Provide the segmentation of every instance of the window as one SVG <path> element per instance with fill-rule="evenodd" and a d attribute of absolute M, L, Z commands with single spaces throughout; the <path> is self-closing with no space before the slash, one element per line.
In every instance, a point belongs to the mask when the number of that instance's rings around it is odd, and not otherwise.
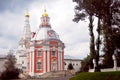
<path fill-rule="evenodd" d="M 24 66 L 22 66 L 22 69 L 26 69 L 26 67 Z"/>
<path fill-rule="evenodd" d="M 52 51 L 52 56 L 56 56 L 56 55 L 55 51 Z"/>
<path fill-rule="evenodd" d="M 40 51 L 39 50 L 37 55 L 39 56 L 42 56 L 42 52 Z"/>
<path fill-rule="evenodd" d="M 38 70 L 42 69 L 42 63 L 41 62 L 37 62 L 37 68 Z"/>
<path fill-rule="evenodd" d="M 24 61 L 22 61 L 22 64 L 24 64 Z"/>

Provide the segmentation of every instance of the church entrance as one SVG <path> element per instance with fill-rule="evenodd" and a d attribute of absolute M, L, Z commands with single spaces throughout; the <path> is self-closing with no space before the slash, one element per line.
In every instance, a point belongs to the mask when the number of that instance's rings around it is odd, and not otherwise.
<path fill-rule="evenodd" d="M 53 62 L 52 65 L 52 71 L 57 71 L 57 67 L 56 62 Z"/>

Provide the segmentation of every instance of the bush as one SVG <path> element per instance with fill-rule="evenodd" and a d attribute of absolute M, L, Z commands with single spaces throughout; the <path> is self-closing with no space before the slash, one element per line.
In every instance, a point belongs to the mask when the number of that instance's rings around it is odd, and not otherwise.
<path fill-rule="evenodd" d="M 1 74 L 0 79 L 3 80 L 17 79 L 19 79 L 19 75 L 20 71 L 19 69 L 15 67 L 15 57 L 14 57 L 12 53 L 11 55 L 11 52 L 7 55 L 7 59 L 4 65 L 5 69 Z"/>
<path fill-rule="evenodd" d="M 14 79 L 19 79 L 18 74 L 19 76 L 19 70 L 17 69 L 15 69 L 10 71 L 8 70 L 4 70 L 6 71 L 2 72 L 0 79 L 1 77 L 1 80 L 5 80 Z"/>
<path fill-rule="evenodd" d="M 89 70 L 89 68 L 93 68 L 93 66 L 92 59 L 90 55 L 87 55 L 86 59 L 85 57 L 83 61 L 82 59 L 82 63 L 81 70 L 83 72 L 88 72 Z"/>

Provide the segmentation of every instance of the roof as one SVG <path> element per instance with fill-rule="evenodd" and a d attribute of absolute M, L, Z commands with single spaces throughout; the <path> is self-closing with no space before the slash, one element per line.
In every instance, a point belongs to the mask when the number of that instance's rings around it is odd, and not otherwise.
<path fill-rule="evenodd" d="M 59 41 L 59 35 L 53 30 L 51 29 L 53 28 L 44 27 L 43 28 L 39 28 L 39 29 L 34 38 L 34 40 L 39 40 L 52 39 L 50 38 L 54 39 L 58 39 Z"/>
<path fill-rule="evenodd" d="M 6 59 L 6 55 L 0 55 L 0 59 Z"/>
<path fill-rule="evenodd" d="M 64 59 L 67 60 L 82 60 L 79 58 L 68 55 L 64 55 Z"/>

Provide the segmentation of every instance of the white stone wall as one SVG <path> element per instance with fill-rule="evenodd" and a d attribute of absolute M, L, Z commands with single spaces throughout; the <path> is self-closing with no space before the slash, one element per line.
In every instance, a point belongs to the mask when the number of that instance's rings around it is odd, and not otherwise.
<path fill-rule="evenodd" d="M 18 68 L 24 70 L 22 71 L 26 71 L 27 67 L 27 56 L 21 53 L 22 54 L 18 53 L 17 56 L 17 64 Z"/>
<path fill-rule="evenodd" d="M 75 71 L 75 72 L 80 71 L 81 65 L 81 60 L 77 59 L 64 59 L 64 64 L 65 62 L 64 66 L 64 70 L 67 70 L 69 64 L 71 63 L 72 64 Z M 65 66 L 65 64 L 66 64 L 66 65 Z"/>
<path fill-rule="evenodd" d="M 120 71 L 120 67 L 117 67 L 117 69 L 112 68 L 100 69 L 102 73 L 103 72 L 107 72 L 116 71 Z M 94 69 L 89 69 L 89 72 L 94 72 Z"/>

